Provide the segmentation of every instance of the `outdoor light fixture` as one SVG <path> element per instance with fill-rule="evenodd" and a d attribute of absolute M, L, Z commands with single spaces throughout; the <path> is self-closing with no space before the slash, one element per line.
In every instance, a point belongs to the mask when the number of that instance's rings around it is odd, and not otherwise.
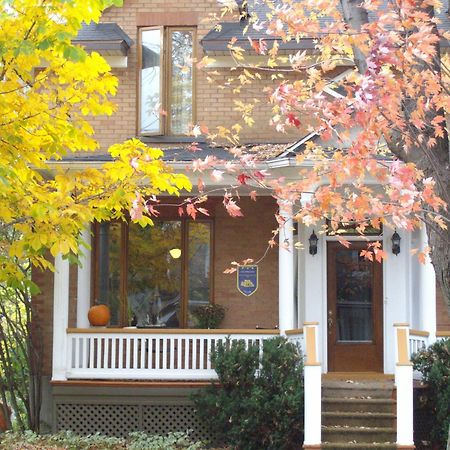
<path fill-rule="evenodd" d="M 398 255 L 400 252 L 400 244 L 401 238 L 395 229 L 394 235 L 393 233 L 391 240 L 392 240 L 392 252 L 394 255 Z"/>
<path fill-rule="evenodd" d="M 174 259 L 176 259 L 180 258 L 182 251 L 181 253 L 181 249 L 177 248 L 174 248 L 170 250 L 169 251 L 170 256 Z"/>
<path fill-rule="evenodd" d="M 313 255 L 317 254 L 318 244 L 318 238 L 314 230 L 313 231 L 309 238 L 309 252 L 312 256 Z"/>

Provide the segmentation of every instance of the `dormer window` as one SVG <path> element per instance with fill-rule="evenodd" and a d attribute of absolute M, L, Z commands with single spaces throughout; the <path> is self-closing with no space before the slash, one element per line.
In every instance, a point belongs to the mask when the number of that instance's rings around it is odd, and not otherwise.
<path fill-rule="evenodd" d="M 195 29 L 182 27 L 154 27 L 140 29 L 139 44 L 140 52 L 140 98 L 139 131 L 141 135 L 183 135 L 188 131 L 189 127 L 194 121 L 193 93 L 194 79 L 192 60 L 194 56 Z"/>

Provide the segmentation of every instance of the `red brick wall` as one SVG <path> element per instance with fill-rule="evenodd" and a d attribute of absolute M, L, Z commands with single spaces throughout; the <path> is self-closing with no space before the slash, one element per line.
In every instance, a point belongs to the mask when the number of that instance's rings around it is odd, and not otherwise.
<path fill-rule="evenodd" d="M 214 0 L 208 0 L 200 2 L 184 1 L 172 1 L 129 0 L 124 2 L 124 6 L 120 8 L 111 7 L 103 14 L 102 21 L 118 23 L 127 34 L 134 40 L 134 44 L 131 48 L 128 55 L 128 69 L 116 69 L 112 72 L 119 78 L 119 90 L 114 100 L 118 107 L 113 120 L 109 118 L 94 119 L 97 138 L 101 142 L 102 151 L 110 145 L 119 142 L 136 135 L 137 109 L 137 82 L 138 78 L 137 61 L 138 26 L 165 25 L 182 25 L 186 24 L 198 26 L 198 40 L 207 33 L 209 26 L 202 21 L 212 12 L 218 9 L 218 3 Z M 198 81 L 199 90 L 203 82 Z M 201 110 L 201 106 L 197 106 L 197 110 Z M 197 49 L 200 51 L 200 44 Z"/>
<path fill-rule="evenodd" d="M 201 59 L 203 55 L 200 40 L 215 24 L 207 19 L 211 13 L 219 10 L 219 2 L 215 0 L 197 1 L 161 1 L 129 0 L 124 2 L 124 8 L 109 8 L 102 17 L 103 22 L 117 22 L 134 41 L 128 56 L 128 67 L 124 69 L 114 69 L 113 73 L 120 79 L 118 93 L 114 98 L 117 108 L 112 120 L 108 117 L 94 118 L 93 122 L 102 151 L 111 145 L 136 135 L 137 109 L 137 92 L 138 72 L 137 61 L 138 39 L 138 27 L 156 25 L 197 25 L 197 58 Z M 209 83 L 205 72 L 201 70 L 196 71 L 196 122 L 206 124 L 212 132 L 219 124 L 228 127 L 239 121 L 243 123 L 239 113 L 235 109 L 234 99 L 249 103 L 254 97 L 260 101 L 255 108 L 254 117 L 258 125 L 251 128 L 245 127 L 241 134 L 243 142 L 292 142 L 306 134 L 309 119 L 305 117 L 300 129 L 292 128 L 288 134 L 277 133 L 269 124 L 272 106 L 267 103 L 268 95 L 263 89 L 267 84 L 271 84 L 271 73 L 263 74 L 262 80 L 243 88 L 241 92 L 236 93 L 229 89 L 221 90 L 218 85 L 224 83 L 231 76 L 236 77 L 240 74 L 239 70 L 231 73 L 228 69 L 218 69 L 215 83 Z"/>
<path fill-rule="evenodd" d="M 41 342 L 43 352 L 42 359 L 42 373 L 45 377 L 51 375 L 52 343 L 53 321 L 53 274 L 49 272 L 43 272 L 37 269 L 33 269 L 32 277 L 34 282 L 38 285 L 41 290 L 40 294 L 34 296 L 32 300 L 33 310 L 33 325 L 35 344 L 38 349 Z"/>
<path fill-rule="evenodd" d="M 276 202 L 270 197 L 260 197 L 256 203 L 247 198 L 242 200 L 240 204 L 244 212 L 244 217 L 236 218 L 230 218 L 221 206 L 216 206 L 215 217 L 215 241 L 214 296 L 215 302 L 224 305 L 227 309 L 225 319 L 221 327 L 226 328 L 238 328 L 273 327 L 278 324 L 278 248 L 272 249 L 259 265 L 259 288 L 252 296 L 247 297 L 239 293 L 236 286 L 236 274 L 227 275 L 222 272 L 230 266 L 231 261 L 240 261 L 247 258 L 259 259 L 264 253 L 272 230 L 276 228 L 274 213 L 276 209 Z"/>
<path fill-rule="evenodd" d="M 445 301 L 443 294 L 440 287 L 437 282 L 436 291 L 436 297 L 437 331 L 450 331 L 450 315 L 448 306 Z"/>

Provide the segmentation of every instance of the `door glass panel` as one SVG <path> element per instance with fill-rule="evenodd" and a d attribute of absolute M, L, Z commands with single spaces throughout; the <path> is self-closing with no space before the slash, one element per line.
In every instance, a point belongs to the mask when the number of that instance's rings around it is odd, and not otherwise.
<path fill-rule="evenodd" d="M 359 255 L 361 250 L 343 249 L 336 252 L 336 293 L 337 303 L 336 307 L 337 321 L 337 340 L 341 342 L 346 341 L 371 342 L 373 339 L 373 317 L 372 294 L 373 283 L 372 270 L 372 263 Z"/>
<path fill-rule="evenodd" d="M 98 264 L 98 298 L 94 300 L 109 306 L 111 313 L 110 325 L 119 325 L 120 315 L 120 263 L 121 241 L 121 224 L 113 222 L 99 223 L 97 262 Z"/>
<path fill-rule="evenodd" d="M 157 326 L 178 327 L 180 321 L 181 289 L 181 269 L 182 265 L 181 248 L 181 221 L 166 221 L 164 222 L 155 222 L 154 226 L 142 227 L 136 224 L 130 224 L 129 233 L 128 274 L 128 295 L 129 315 L 135 317 L 138 327 Z"/>
<path fill-rule="evenodd" d="M 210 303 L 210 242 L 211 236 L 210 223 L 200 222 L 190 222 L 188 233 L 188 326 L 193 326 L 194 322 L 192 319 L 192 313 L 198 306 Z"/>
<path fill-rule="evenodd" d="M 170 98 L 170 113 L 171 133 L 177 135 L 188 132 L 188 127 L 192 122 L 192 104 L 193 68 L 192 62 L 193 52 L 193 31 L 173 31 L 171 34 L 171 75 Z"/>
<path fill-rule="evenodd" d="M 161 133 L 160 110 L 162 101 L 161 94 L 161 32 L 158 28 L 153 30 L 146 30 L 142 31 L 141 39 L 142 41 L 141 48 L 142 66 L 140 75 L 141 77 L 141 94 L 140 105 L 141 111 L 140 118 L 141 122 L 140 127 L 142 133 Z"/>

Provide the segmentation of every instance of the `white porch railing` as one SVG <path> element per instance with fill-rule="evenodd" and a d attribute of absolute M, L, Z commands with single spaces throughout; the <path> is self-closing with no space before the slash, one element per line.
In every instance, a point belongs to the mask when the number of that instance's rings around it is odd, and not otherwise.
<path fill-rule="evenodd" d="M 206 380 L 218 378 L 212 365 L 210 355 L 219 342 L 223 342 L 229 337 L 232 341 L 244 340 L 247 346 L 254 345 L 259 346 L 259 352 L 263 351 L 262 341 L 279 335 L 279 330 L 178 330 L 155 329 L 67 329 L 67 354 L 66 379 L 134 379 L 157 380 Z M 301 344 L 301 330 L 293 330 L 288 338 Z"/>
<path fill-rule="evenodd" d="M 296 329 L 286 330 L 285 332 L 287 339 L 291 342 L 295 344 L 301 349 L 303 357 L 305 356 L 304 333 L 303 335 L 304 331 L 302 327 L 301 329 Z"/>
<path fill-rule="evenodd" d="M 319 358 L 319 322 L 304 322 L 304 339 L 305 343 L 304 350 L 305 357 L 304 372 L 304 448 L 321 448 L 322 434 L 321 430 L 322 428 L 322 406 L 322 393 L 321 364 Z"/>
<path fill-rule="evenodd" d="M 410 358 L 410 342 L 411 344 L 409 324 L 405 323 L 397 323 L 393 325 L 395 330 L 396 352 L 395 383 L 397 394 L 397 402 L 396 406 L 397 418 L 397 428 L 396 432 L 397 438 L 397 447 L 414 448 L 413 433 L 413 369 Z"/>
<path fill-rule="evenodd" d="M 429 345 L 429 332 L 410 329 L 409 332 L 409 356 L 411 357 L 412 355 L 425 348 Z"/>
<path fill-rule="evenodd" d="M 436 340 L 446 339 L 450 338 L 450 332 L 448 331 L 438 331 L 436 334 Z"/>

